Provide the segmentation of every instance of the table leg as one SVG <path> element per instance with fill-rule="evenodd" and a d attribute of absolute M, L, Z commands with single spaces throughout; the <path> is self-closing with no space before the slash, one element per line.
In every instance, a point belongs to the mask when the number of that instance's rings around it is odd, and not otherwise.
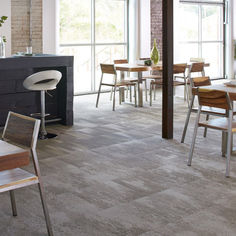
<path fill-rule="evenodd" d="M 121 101 L 124 102 L 125 102 L 125 92 L 124 88 L 120 88 Z M 120 73 L 121 79 L 120 77 L 121 81 L 123 81 L 125 76 L 125 72 L 123 71 L 121 71 Z"/>
<path fill-rule="evenodd" d="M 142 72 L 140 72 L 142 71 L 138 72 L 138 92 L 139 102 L 138 100 L 139 107 L 143 107 L 143 98 L 142 83 Z"/>

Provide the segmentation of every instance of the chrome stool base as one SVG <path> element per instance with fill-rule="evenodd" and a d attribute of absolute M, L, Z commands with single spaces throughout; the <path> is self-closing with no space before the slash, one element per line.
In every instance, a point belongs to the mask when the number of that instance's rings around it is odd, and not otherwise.
<path fill-rule="evenodd" d="M 51 133 L 49 133 L 45 134 L 47 135 L 43 135 L 39 134 L 39 139 L 43 140 L 55 138 L 59 135 Z"/>

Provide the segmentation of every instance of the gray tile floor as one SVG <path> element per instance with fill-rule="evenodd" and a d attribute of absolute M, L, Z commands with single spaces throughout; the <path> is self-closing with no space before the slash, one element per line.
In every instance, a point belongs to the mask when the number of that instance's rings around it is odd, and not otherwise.
<path fill-rule="evenodd" d="M 99 110 L 95 108 L 96 95 L 83 96 L 75 98 L 75 124 L 72 128 L 59 125 L 50 125 L 49 130 L 56 132 L 59 136 L 54 140 L 38 141 L 38 151 L 48 204 L 55 235 L 62 236 L 72 236 L 83 235 L 94 236 L 131 235 L 153 236 L 158 235 L 178 235 L 182 236 L 209 235 L 236 236 L 236 156 L 232 156 L 232 164 L 231 179 L 224 178 L 225 166 L 225 159 L 220 156 L 221 135 L 218 131 L 209 130 L 206 140 L 202 135 L 204 130 L 199 130 L 192 167 L 187 167 L 186 162 L 190 144 L 194 119 L 194 114 L 187 135 L 185 144 L 180 144 L 180 139 L 186 113 L 186 105 L 181 98 L 175 98 L 175 105 L 174 140 L 161 140 L 161 100 L 160 93 L 152 108 L 146 102 L 144 108 L 135 108 L 129 104 L 117 105 L 116 113 L 111 111 L 112 105 L 108 98 L 110 94 L 102 94 Z M 19 236 L 33 236 L 46 235 L 46 230 L 38 193 L 36 186 L 28 188 L 17 190 L 16 197 L 18 208 L 18 217 L 12 218 L 8 193 L 0 194 L 0 235 Z M 25 169 L 32 169 L 31 165 Z"/>

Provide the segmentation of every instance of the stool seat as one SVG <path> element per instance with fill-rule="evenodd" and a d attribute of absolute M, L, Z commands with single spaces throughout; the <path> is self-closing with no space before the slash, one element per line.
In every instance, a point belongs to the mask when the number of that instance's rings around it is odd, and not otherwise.
<path fill-rule="evenodd" d="M 38 72 L 29 76 L 24 80 L 23 85 L 26 89 L 36 91 L 41 91 L 52 90 L 56 89 L 56 87 L 62 76 L 61 72 L 54 70 L 47 70 L 49 71 L 44 71 Z"/>
<path fill-rule="evenodd" d="M 4 141 L 0 140 L 0 171 L 13 169 L 28 165 L 29 163 L 29 151 L 26 150 L 14 145 L 8 143 Z"/>
<path fill-rule="evenodd" d="M 56 137 L 58 135 L 52 134 L 48 134 L 45 127 L 45 119 L 46 115 L 45 106 L 45 92 L 48 90 L 54 90 L 59 82 L 62 76 L 62 72 L 55 70 L 45 70 L 47 71 L 43 71 L 35 73 L 29 76 L 24 80 L 23 85 L 26 89 L 33 91 L 40 91 L 41 107 L 41 126 L 40 133 L 39 135 L 41 139 L 44 139 Z"/>

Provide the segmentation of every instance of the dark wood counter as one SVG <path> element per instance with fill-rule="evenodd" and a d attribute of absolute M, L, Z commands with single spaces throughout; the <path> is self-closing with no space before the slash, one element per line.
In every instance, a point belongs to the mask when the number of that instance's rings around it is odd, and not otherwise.
<path fill-rule="evenodd" d="M 73 125 L 73 56 L 38 55 L 31 57 L 13 57 L 0 59 L 0 126 L 4 126 L 8 112 L 9 111 L 14 111 L 25 115 L 29 115 L 32 113 L 40 112 L 40 92 L 26 90 L 23 86 L 23 82 L 26 77 L 36 72 L 53 69 L 58 70 L 62 73 L 62 78 L 57 87 L 57 89 L 49 92 L 53 97 L 46 94 L 46 112 L 51 114 L 46 118 L 49 120 L 60 120 L 61 123 L 65 125 Z"/>

